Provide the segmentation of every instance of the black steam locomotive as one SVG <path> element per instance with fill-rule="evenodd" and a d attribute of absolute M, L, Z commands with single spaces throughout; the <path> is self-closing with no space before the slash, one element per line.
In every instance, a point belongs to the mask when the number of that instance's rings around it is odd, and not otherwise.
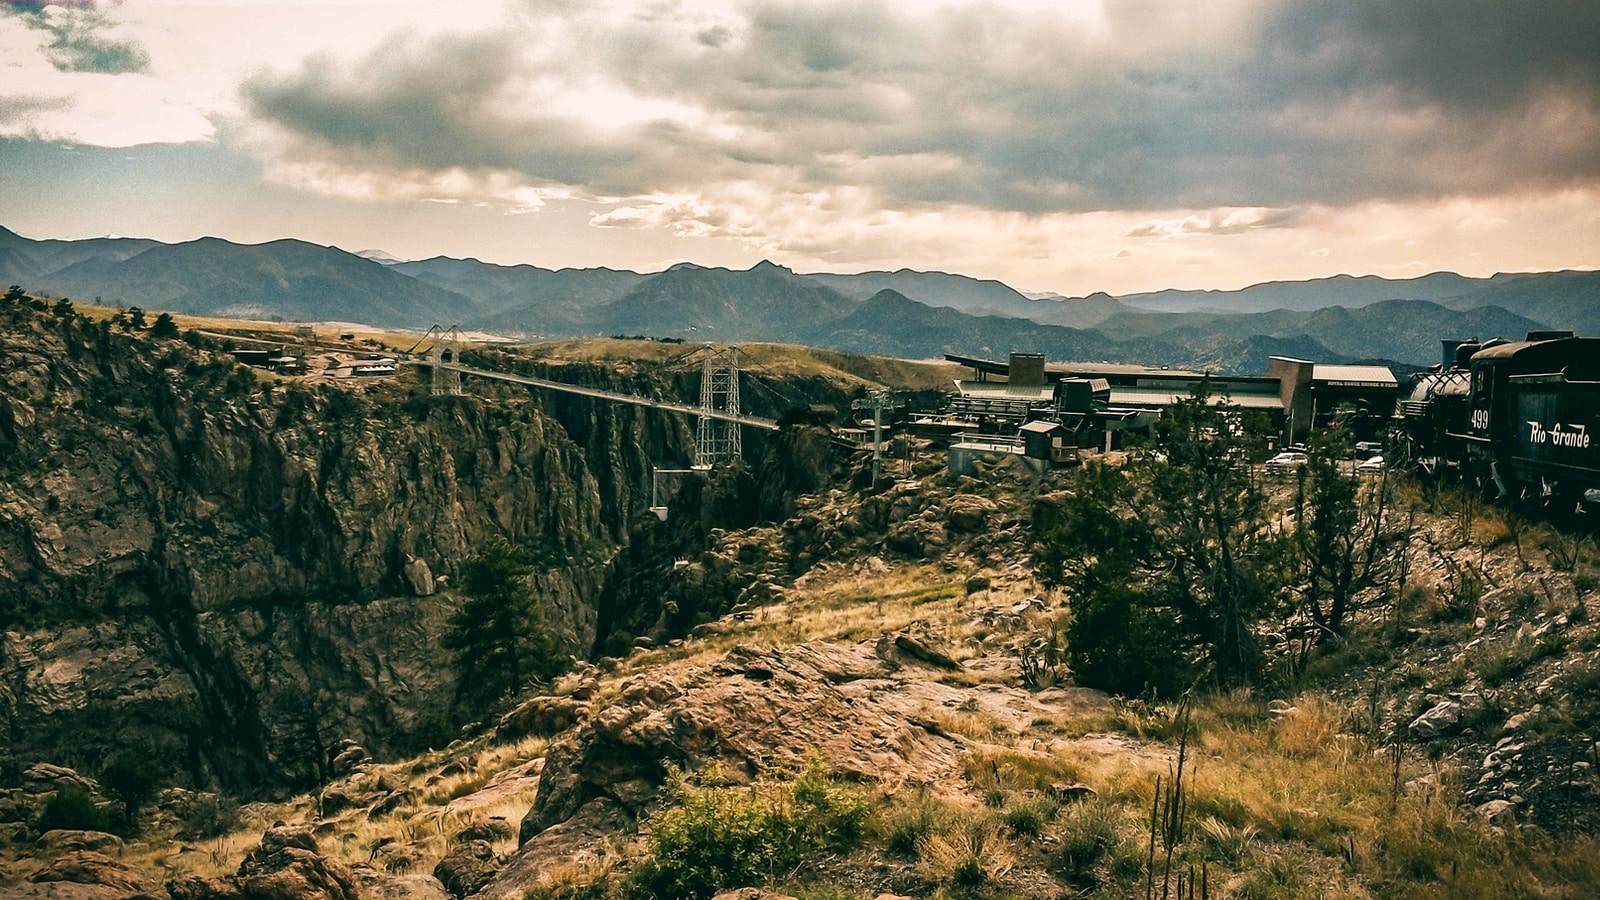
<path fill-rule="evenodd" d="M 1495 486 L 1500 496 L 1558 502 L 1600 500 L 1600 338 L 1580 338 L 1567 331 L 1531 332 L 1524 341 L 1446 342 L 1444 362 L 1434 370 L 1418 376 L 1409 397 L 1401 403 L 1405 434 L 1413 459 L 1425 468 L 1445 467 L 1458 469 L 1464 477 Z"/>

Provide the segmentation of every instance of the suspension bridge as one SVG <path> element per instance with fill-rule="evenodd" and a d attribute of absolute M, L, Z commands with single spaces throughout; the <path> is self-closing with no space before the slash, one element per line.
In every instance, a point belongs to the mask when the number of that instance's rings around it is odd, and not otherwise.
<path fill-rule="evenodd" d="M 465 342 L 458 328 L 435 325 L 405 355 L 404 364 L 431 367 L 432 389 L 435 395 L 460 394 L 463 375 L 654 409 L 696 417 L 696 453 L 692 471 L 704 471 L 742 456 L 742 426 L 769 431 L 780 430 L 776 421 L 743 413 L 740 409 L 738 348 L 718 350 L 709 344 L 683 356 L 702 353 L 700 404 L 694 405 L 567 383 L 544 378 L 463 366 L 460 355 Z M 432 340 L 424 358 L 414 358 L 415 350 Z M 663 474 L 680 470 L 660 470 Z"/>

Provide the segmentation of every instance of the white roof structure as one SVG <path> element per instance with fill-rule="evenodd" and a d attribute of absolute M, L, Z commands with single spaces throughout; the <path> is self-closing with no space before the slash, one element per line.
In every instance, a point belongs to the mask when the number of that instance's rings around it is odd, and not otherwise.
<path fill-rule="evenodd" d="M 1352 387 L 1398 387 L 1398 381 L 1388 367 L 1375 365 L 1342 365 L 1314 364 L 1312 374 L 1312 381 L 1334 385 Z"/>
<path fill-rule="evenodd" d="M 1114 406 L 1159 407 L 1170 406 L 1184 400 L 1193 399 L 1189 390 L 1175 390 L 1168 387 L 1137 387 L 1111 386 L 1109 403 Z M 1283 402 L 1277 394 L 1254 393 L 1240 392 L 1226 395 L 1218 391 L 1207 396 L 1208 405 L 1219 405 L 1226 402 L 1244 409 L 1283 409 Z"/>
<path fill-rule="evenodd" d="M 958 391 L 962 396 L 985 399 L 1008 400 L 1048 401 L 1054 398 L 1054 384 L 1036 385 L 1017 385 L 1004 382 L 972 381 L 961 380 L 955 382 Z"/>

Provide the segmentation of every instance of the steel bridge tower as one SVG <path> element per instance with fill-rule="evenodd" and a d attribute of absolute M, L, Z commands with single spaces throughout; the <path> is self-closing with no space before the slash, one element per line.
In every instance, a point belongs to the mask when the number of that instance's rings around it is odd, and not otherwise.
<path fill-rule="evenodd" d="M 740 425 L 734 421 L 712 417 L 709 413 L 720 413 L 730 416 L 740 416 L 738 353 L 736 346 L 720 352 L 708 344 L 703 359 L 700 409 L 701 413 L 697 423 L 695 469 L 708 470 L 718 463 L 742 458 L 742 443 Z"/>
<path fill-rule="evenodd" d="M 461 373 L 455 367 L 461 364 L 460 355 L 464 341 L 458 326 L 452 325 L 448 330 L 436 325 L 437 336 L 429 351 L 429 358 L 432 370 L 432 394 L 437 395 L 458 395 L 462 394 L 461 381 Z"/>

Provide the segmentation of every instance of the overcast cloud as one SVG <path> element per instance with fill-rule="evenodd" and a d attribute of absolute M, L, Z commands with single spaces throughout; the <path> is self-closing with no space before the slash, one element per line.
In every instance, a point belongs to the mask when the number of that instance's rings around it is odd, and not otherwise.
<path fill-rule="evenodd" d="M 641 12 L 589 4 L 530 3 L 512 24 L 491 32 L 420 39 L 402 35 L 360 60 L 316 59 L 291 72 L 259 76 L 244 87 L 249 113 L 275 130 L 271 153 L 358 170 L 514 172 L 532 185 L 602 198 L 694 194 L 713 200 L 731 184 L 754 182 L 788 194 L 866 187 L 885 208 L 912 210 L 947 204 L 1031 214 L 1116 209 L 1271 207 L 1502 193 L 1588 183 L 1600 175 L 1600 49 L 1600 4 L 1452 2 L 1246 3 L 1108 3 L 1102 19 L 986 4 L 919 9 L 877 0 L 822 4 L 737 3 L 718 11 L 660 3 Z"/>
<path fill-rule="evenodd" d="M 0 19 L 0 54 L 11 76 L 0 85 L 0 139 L 115 148 L 167 143 L 207 144 L 230 179 L 248 168 L 269 187 L 336 205 L 342 225 L 323 239 L 365 247 L 378 241 L 522 262 L 532 242 L 607 264 L 647 268 L 683 258 L 728 264 L 768 255 L 800 267 L 948 267 L 1044 289 L 1234 286 L 1261 278 L 1450 267 L 1466 271 L 1594 265 L 1600 218 L 1600 10 L 1595 0 L 1204 0 L 508 0 L 452 6 L 427 0 L 330 0 L 313 6 L 240 0 L 227 3 L 6 4 Z M 192 227 L 161 218 L 168 238 L 203 231 L 278 237 L 319 227 L 255 205 L 214 211 L 195 196 Z M 473 212 L 471 230 L 407 233 L 394 224 L 437 203 Z M 107 186 L 108 196 L 184 198 L 189 187 L 128 182 Z M 32 205 L 7 221 L 52 220 Z M 13 176 L 48 186 L 48 171 Z"/>

